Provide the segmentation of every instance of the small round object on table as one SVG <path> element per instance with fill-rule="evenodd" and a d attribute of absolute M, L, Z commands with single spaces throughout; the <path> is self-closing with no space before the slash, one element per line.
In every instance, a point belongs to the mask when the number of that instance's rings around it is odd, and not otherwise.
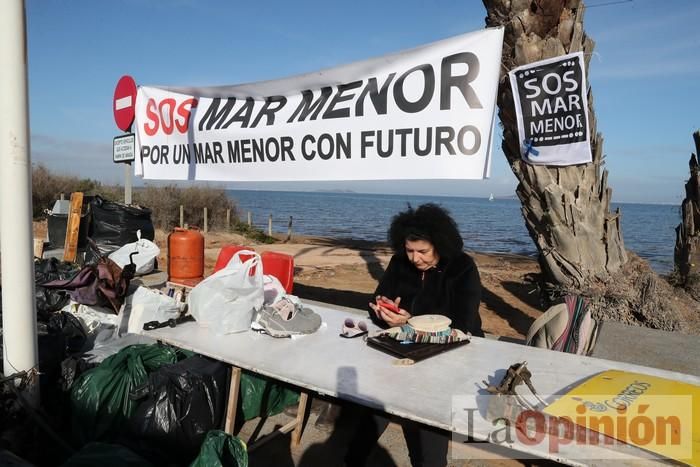
<path fill-rule="evenodd" d="M 423 332 L 438 332 L 447 330 L 451 324 L 451 320 L 446 316 L 434 314 L 427 315 L 421 315 L 413 317 L 408 320 L 408 324 L 412 326 L 416 331 Z"/>

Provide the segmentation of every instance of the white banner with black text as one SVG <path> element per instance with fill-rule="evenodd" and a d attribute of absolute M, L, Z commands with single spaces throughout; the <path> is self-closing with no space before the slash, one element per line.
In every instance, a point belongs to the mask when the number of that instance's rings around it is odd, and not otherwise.
<path fill-rule="evenodd" d="M 290 78 L 232 86 L 179 88 L 156 86 L 140 86 L 137 93 L 135 125 L 137 138 L 135 173 L 146 179 L 177 180 L 247 181 L 431 179 L 481 179 L 489 176 L 492 139 L 503 35 L 503 28 L 494 28 L 453 37 L 406 51 Z"/>

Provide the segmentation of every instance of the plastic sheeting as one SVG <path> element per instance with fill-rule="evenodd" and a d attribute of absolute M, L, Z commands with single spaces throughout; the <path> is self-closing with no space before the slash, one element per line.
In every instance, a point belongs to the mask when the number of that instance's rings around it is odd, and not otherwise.
<path fill-rule="evenodd" d="M 290 389 L 285 386 L 278 383 L 272 382 L 265 378 L 248 372 L 243 372 L 241 376 L 240 387 L 241 413 L 245 421 L 258 417 L 268 417 L 280 413 L 288 406 L 298 403 L 299 397 L 299 393 Z"/>
<path fill-rule="evenodd" d="M 92 306 L 71 302 L 68 306 L 64 307 L 63 312 L 72 314 L 80 323 L 83 327 L 87 340 L 85 345 L 82 350 L 87 351 L 119 337 L 122 327 L 125 332 L 127 326 L 123 323 L 124 319 L 122 315 L 115 315 L 111 308 L 96 306 Z"/>
<path fill-rule="evenodd" d="M 116 315 L 119 311 L 129 288 L 130 281 L 134 276 L 135 266 L 130 264 L 122 268 L 111 260 L 107 258 L 100 258 L 96 264 L 85 265 L 77 274 L 69 279 L 55 280 L 43 283 L 43 287 L 56 290 L 66 290 L 72 300 L 82 304 L 91 305 L 110 306 Z"/>

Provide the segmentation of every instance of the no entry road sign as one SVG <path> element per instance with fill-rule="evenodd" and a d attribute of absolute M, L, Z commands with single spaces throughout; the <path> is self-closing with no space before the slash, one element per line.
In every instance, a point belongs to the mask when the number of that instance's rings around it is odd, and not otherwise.
<path fill-rule="evenodd" d="M 135 116 L 135 105 L 137 90 L 136 84 L 133 78 L 128 75 L 123 75 L 117 83 L 114 93 L 113 104 L 113 110 L 114 118 L 118 128 L 124 131 L 128 131 L 132 124 Z"/>

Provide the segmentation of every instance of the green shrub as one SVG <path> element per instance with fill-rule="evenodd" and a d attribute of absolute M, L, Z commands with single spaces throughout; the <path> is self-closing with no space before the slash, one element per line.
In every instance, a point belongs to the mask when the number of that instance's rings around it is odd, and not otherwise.
<path fill-rule="evenodd" d="M 262 230 L 254 226 L 250 226 L 246 223 L 239 220 L 236 220 L 234 223 L 232 220 L 232 230 L 237 233 L 261 243 L 265 243 L 269 244 L 275 242 L 275 239 L 269 236 Z"/>

